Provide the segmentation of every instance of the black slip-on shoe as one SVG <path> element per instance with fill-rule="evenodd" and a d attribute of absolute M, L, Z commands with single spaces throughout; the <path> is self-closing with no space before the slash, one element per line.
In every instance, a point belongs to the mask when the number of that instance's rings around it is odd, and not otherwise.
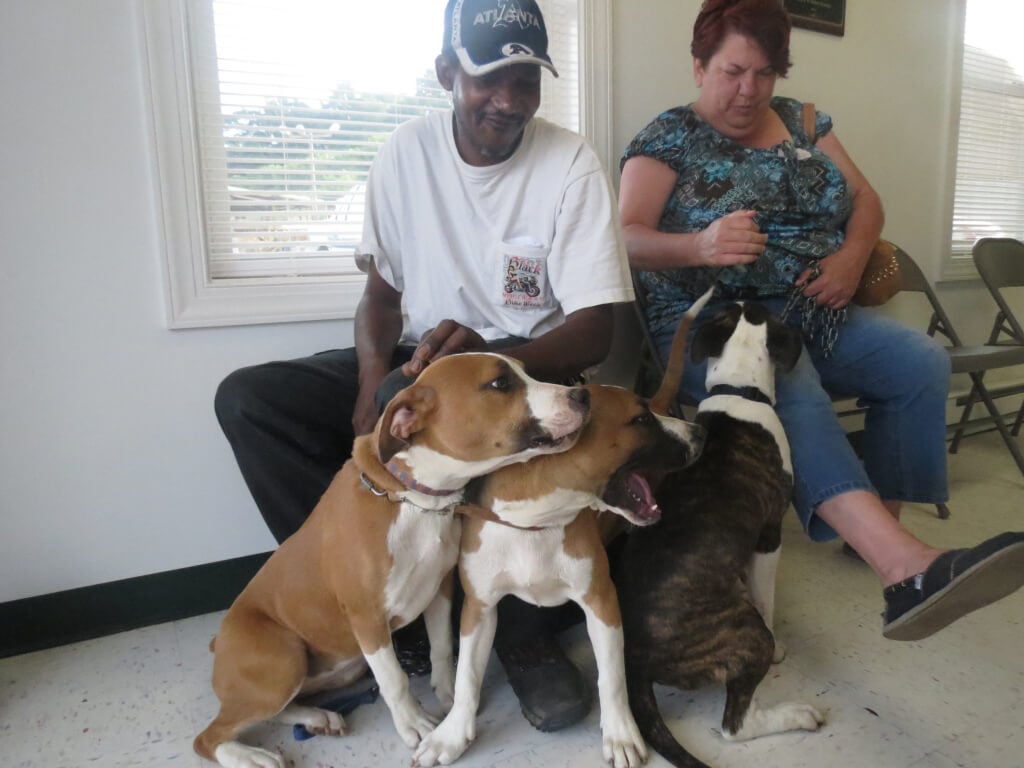
<path fill-rule="evenodd" d="M 1001 599 L 1024 585 L 1024 532 L 1005 532 L 972 548 L 951 550 L 940 555 L 924 572 L 884 589 L 885 608 L 883 634 L 888 639 L 913 641 L 926 638 L 967 614 Z"/>
<path fill-rule="evenodd" d="M 592 698 L 590 690 L 580 671 L 566 656 L 552 634 L 540 631 L 534 636 L 514 644 L 498 646 L 496 650 L 509 682 L 519 701 L 524 716 L 532 726 L 543 732 L 557 731 L 582 720 L 591 708 Z"/>

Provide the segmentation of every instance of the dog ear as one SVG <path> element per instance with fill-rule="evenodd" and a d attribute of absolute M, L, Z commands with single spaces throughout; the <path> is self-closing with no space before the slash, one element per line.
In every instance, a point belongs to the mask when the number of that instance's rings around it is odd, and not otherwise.
<path fill-rule="evenodd" d="M 699 326 L 694 335 L 690 350 L 691 359 L 694 363 L 699 363 L 710 357 L 719 357 L 736 327 L 738 314 L 732 311 L 730 309 L 717 315 Z"/>
<path fill-rule="evenodd" d="M 801 334 L 798 328 L 787 325 L 772 318 L 769 322 L 767 344 L 770 357 L 777 367 L 785 372 L 791 371 L 799 358 L 803 347 Z"/>
<path fill-rule="evenodd" d="M 375 441 L 378 457 L 383 462 L 387 462 L 398 452 L 409 445 L 411 436 L 423 429 L 427 422 L 428 414 L 434 409 L 436 402 L 436 393 L 431 387 L 413 385 L 402 390 L 390 400 L 377 424 L 375 432 Z"/>

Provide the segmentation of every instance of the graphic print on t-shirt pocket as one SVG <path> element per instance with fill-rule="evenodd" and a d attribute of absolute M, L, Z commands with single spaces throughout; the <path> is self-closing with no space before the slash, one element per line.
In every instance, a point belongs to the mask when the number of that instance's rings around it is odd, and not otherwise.
<path fill-rule="evenodd" d="M 501 304 L 506 307 L 522 309 L 549 306 L 549 299 L 547 265 L 548 247 L 532 242 L 528 243 L 512 241 L 501 242 L 502 259 Z"/>

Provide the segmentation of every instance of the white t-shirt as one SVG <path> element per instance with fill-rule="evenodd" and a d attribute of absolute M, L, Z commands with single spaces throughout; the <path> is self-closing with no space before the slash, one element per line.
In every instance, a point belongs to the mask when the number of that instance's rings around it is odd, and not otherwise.
<path fill-rule="evenodd" d="M 367 191 L 363 236 L 355 261 L 366 272 L 371 259 L 383 279 L 402 294 L 408 319 L 402 340 L 414 342 L 443 319 L 450 318 L 476 331 L 486 340 L 512 336 L 534 338 L 561 324 L 567 314 L 594 305 L 632 301 L 633 293 L 614 193 L 594 152 L 581 136 L 538 118 L 531 120 L 515 153 L 501 164 L 479 168 L 464 163 L 455 146 L 450 109 L 402 124 L 380 150 L 373 164 Z"/>

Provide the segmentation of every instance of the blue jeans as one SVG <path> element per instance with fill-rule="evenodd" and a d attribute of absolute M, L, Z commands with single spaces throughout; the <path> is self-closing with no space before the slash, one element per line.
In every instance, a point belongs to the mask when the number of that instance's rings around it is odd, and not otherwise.
<path fill-rule="evenodd" d="M 825 360 L 816 344 L 806 344 L 792 372 L 776 372 L 776 409 L 790 443 L 794 473 L 794 507 L 810 538 L 821 542 L 837 537 L 835 531 L 815 514 L 820 503 L 849 491 L 864 490 L 877 493 L 882 499 L 936 504 L 948 500 L 945 447 L 945 423 L 951 364 L 946 350 L 933 339 L 866 308 L 851 305 L 831 359 Z M 835 413 L 829 392 L 858 397 L 858 403 L 867 407 L 861 460 L 857 457 Z M 708 396 L 704 384 L 706 365 L 687 360 L 681 391 L 697 402 Z M 662 359 L 666 360 L 673 333 L 665 331 L 654 339 Z M 718 312 L 724 302 L 709 302 L 694 325 Z M 783 309 L 784 299 L 761 300 L 775 315 Z"/>

